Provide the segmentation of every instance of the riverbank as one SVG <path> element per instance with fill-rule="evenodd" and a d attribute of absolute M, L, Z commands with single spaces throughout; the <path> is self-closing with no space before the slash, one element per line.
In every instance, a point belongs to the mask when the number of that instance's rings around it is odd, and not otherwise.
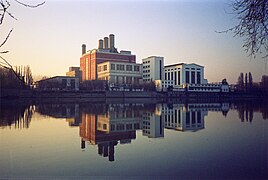
<path fill-rule="evenodd" d="M 124 98 L 133 99 L 142 99 L 146 98 L 162 100 L 171 99 L 192 99 L 199 100 L 206 99 L 214 101 L 214 100 L 218 101 L 223 99 L 225 100 L 248 99 L 260 99 L 267 98 L 268 95 L 263 93 L 257 92 L 232 92 L 226 93 L 204 92 L 163 92 L 141 91 L 102 91 L 98 92 L 86 91 L 45 91 L 23 90 L 6 89 L 0 91 L 0 99 L 16 99 L 20 98 L 39 99 L 43 100 L 48 99 L 81 99 L 79 100 L 88 99 L 96 99 L 106 101 L 104 100 L 108 98 L 115 99 L 126 99 Z"/>

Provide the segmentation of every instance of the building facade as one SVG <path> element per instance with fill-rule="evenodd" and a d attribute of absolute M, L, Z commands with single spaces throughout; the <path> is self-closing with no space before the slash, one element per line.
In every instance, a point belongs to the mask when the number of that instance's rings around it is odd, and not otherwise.
<path fill-rule="evenodd" d="M 101 80 L 107 80 L 110 85 L 113 84 L 139 84 L 139 82 L 142 78 L 142 64 L 129 63 L 121 62 L 113 62 L 107 61 L 109 62 L 106 62 L 98 64 L 97 69 L 98 73 L 98 79 Z"/>
<path fill-rule="evenodd" d="M 82 79 L 80 78 L 82 78 L 81 75 L 80 67 L 69 67 L 69 71 L 67 73 L 66 71 L 66 76 L 70 77 L 74 77 L 79 78 L 79 81 L 80 83 Z"/>
<path fill-rule="evenodd" d="M 152 82 L 156 80 L 161 80 L 163 75 L 164 59 L 163 57 L 153 56 L 149 57 L 144 59 L 142 59 L 143 71 L 143 82 Z"/>
<path fill-rule="evenodd" d="M 56 76 L 54 77 L 53 77 L 41 80 L 36 82 L 36 88 L 40 90 L 54 90 L 58 91 L 63 90 L 75 90 L 75 91 L 79 90 L 79 78 L 74 77 L 62 76 Z"/>
<path fill-rule="evenodd" d="M 105 62 L 119 62 L 132 63 L 136 63 L 136 56 L 131 54 L 131 51 L 122 51 L 118 52 L 114 45 L 115 40 L 113 34 L 109 34 L 109 38 L 105 36 L 104 41 L 101 38 L 99 41 L 99 45 L 98 49 L 94 49 L 92 50 L 86 51 L 86 45 L 82 44 L 82 56 L 80 59 L 80 69 L 82 73 L 82 81 L 89 80 L 94 80 L 98 79 L 97 66 L 99 64 Z"/>
<path fill-rule="evenodd" d="M 174 81 L 173 86 L 175 88 L 182 88 L 184 84 L 207 84 L 207 80 L 205 79 L 204 78 L 204 68 L 203 66 L 192 63 L 190 64 L 182 63 L 178 63 L 180 64 L 176 64 L 165 66 L 164 69 L 164 75 L 162 80 L 170 82 L 170 81 Z M 171 84 L 169 83 L 162 83 L 166 85 Z"/>

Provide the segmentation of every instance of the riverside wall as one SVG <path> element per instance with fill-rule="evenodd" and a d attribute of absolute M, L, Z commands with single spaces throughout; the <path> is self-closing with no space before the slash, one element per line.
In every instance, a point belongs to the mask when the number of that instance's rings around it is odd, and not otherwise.
<path fill-rule="evenodd" d="M 16 99 L 20 98 L 43 99 L 78 99 L 82 100 L 83 99 L 96 99 L 106 101 L 108 100 L 104 100 L 110 98 L 112 99 L 126 99 L 124 98 L 133 99 L 144 99 L 148 98 L 166 101 L 168 99 L 208 99 L 214 101 L 218 101 L 223 99 L 227 100 L 244 99 L 250 99 L 267 98 L 267 94 L 249 93 L 219 93 L 205 92 L 207 93 L 199 92 L 160 92 L 138 91 L 103 91 L 99 92 L 85 91 L 42 91 L 26 90 L 2 89 L 0 92 L 0 99 Z"/>

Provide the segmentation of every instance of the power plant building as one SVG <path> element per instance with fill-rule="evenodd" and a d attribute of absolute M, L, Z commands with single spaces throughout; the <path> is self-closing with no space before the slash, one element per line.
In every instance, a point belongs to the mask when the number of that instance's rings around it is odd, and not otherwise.
<path fill-rule="evenodd" d="M 115 39 L 113 34 L 110 34 L 109 37 L 110 38 L 106 37 L 102 40 L 102 39 L 99 40 L 99 44 L 98 49 L 95 49 L 87 51 L 86 49 L 86 45 L 84 43 L 82 46 L 82 56 L 80 59 L 80 69 L 82 73 L 82 81 L 89 80 L 94 80 L 98 79 L 98 74 L 97 70 L 98 64 L 106 62 L 113 62 L 132 63 L 136 63 L 136 56 L 131 54 L 131 51 L 122 51 L 118 52 L 114 45 L 115 43 Z"/>
<path fill-rule="evenodd" d="M 97 67 L 98 75 L 98 79 L 101 80 L 107 80 L 109 84 L 110 85 L 114 84 L 112 85 L 129 84 L 127 85 L 134 84 L 139 84 L 139 83 L 142 78 L 142 64 L 138 64 L 121 62 L 113 62 L 107 61 L 109 62 L 106 62 L 98 64 L 98 69 Z"/>

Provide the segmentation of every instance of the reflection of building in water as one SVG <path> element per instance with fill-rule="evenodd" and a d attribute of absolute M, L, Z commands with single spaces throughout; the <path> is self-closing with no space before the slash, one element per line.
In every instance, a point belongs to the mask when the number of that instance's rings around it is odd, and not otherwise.
<path fill-rule="evenodd" d="M 66 118 L 66 121 L 69 122 L 69 126 L 79 126 L 80 121 L 79 114 L 79 104 L 75 104 L 71 103 L 69 104 L 41 104 L 37 105 L 36 111 L 40 113 L 41 114 L 50 116 L 56 118 Z"/>
<path fill-rule="evenodd" d="M 162 108 L 162 114 L 165 124 L 165 128 L 183 131 L 191 130 L 194 131 L 199 130 L 204 128 L 204 118 L 207 114 L 207 111 L 195 110 L 196 109 L 186 108 L 181 104 L 175 104 L 171 107 L 164 105 Z"/>
<path fill-rule="evenodd" d="M 208 111 L 221 111 L 227 113 L 229 109 L 229 104 L 227 103 L 219 104 L 221 103 L 201 103 L 199 104 L 189 104 L 185 105 L 181 104 L 173 104 L 172 107 L 165 105 L 162 106 L 162 117 L 165 123 L 165 128 L 170 129 L 185 131 L 189 130 L 194 131 L 202 129 L 204 129 L 204 118 L 208 113 Z"/>
<path fill-rule="evenodd" d="M 142 131 L 144 136 L 148 136 L 150 138 L 164 137 L 164 126 L 161 114 L 161 110 L 159 111 L 159 106 L 156 106 L 156 108 L 155 112 L 153 112 L 147 111 L 143 112 L 142 121 L 143 119 L 143 131 Z M 161 109 L 161 105 L 160 107 Z"/>
<path fill-rule="evenodd" d="M 120 140 L 120 144 L 131 143 L 131 139 L 136 139 L 136 130 L 141 128 L 141 110 L 137 109 L 136 110 L 131 107 L 126 107 L 128 106 L 121 107 L 121 105 L 114 105 L 110 104 L 106 113 L 99 114 L 95 114 L 83 112 L 81 113 L 81 117 L 82 121 L 80 125 L 80 134 L 82 141 L 81 148 L 84 149 L 85 147 L 85 141 L 86 141 L 93 145 L 98 144 L 98 153 L 105 157 L 109 156 L 109 161 L 114 161 L 114 145 L 115 147 Z"/>

